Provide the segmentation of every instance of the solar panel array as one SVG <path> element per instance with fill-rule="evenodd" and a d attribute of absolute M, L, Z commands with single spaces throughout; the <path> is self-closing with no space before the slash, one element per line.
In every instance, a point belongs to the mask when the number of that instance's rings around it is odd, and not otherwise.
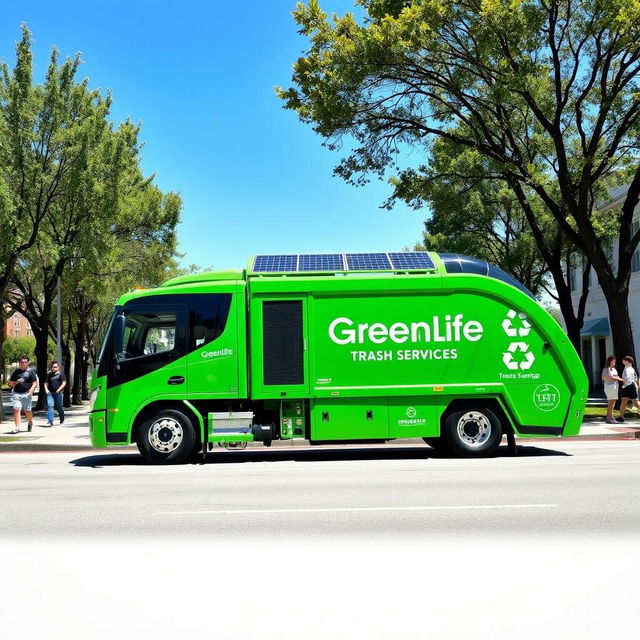
<path fill-rule="evenodd" d="M 363 271 L 391 271 L 422 270 L 435 269 L 435 265 L 427 252 L 398 252 L 394 253 L 373 253 L 319 254 L 259 255 L 254 259 L 253 272 L 271 273 L 288 272 L 326 272 Z"/>
<path fill-rule="evenodd" d="M 260 255 L 256 257 L 253 270 L 257 272 L 282 272 L 297 271 L 298 255 Z"/>
<path fill-rule="evenodd" d="M 298 271 L 345 271 L 343 255 L 341 254 L 305 254 L 299 256 Z"/>
<path fill-rule="evenodd" d="M 434 269 L 435 266 L 430 256 L 427 252 L 397 252 L 395 253 L 388 253 L 389 257 L 395 269 L 415 269 L 419 270 L 424 269 Z"/>
<path fill-rule="evenodd" d="M 386 253 L 347 253 L 346 257 L 349 270 L 363 271 L 367 271 L 371 270 L 375 271 L 382 270 L 388 270 L 392 269 L 391 263 Z"/>

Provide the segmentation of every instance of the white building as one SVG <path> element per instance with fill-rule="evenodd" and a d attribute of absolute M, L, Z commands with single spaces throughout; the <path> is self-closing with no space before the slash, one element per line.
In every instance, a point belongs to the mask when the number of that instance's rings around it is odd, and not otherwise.
<path fill-rule="evenodd" d="M 614 354 L 609 322 L 616 321 L 609 318 L 607 305 L 596 276 L 592 269 L 590 276 L 590 287 L 586 305 L 584 323 L 581 333 L 581 358 L 592 386 L 601 385 L 601 373 L 608 355 L 616 355 L 619 364 L 622 357 L 627 354 Z M 628 302 L 635 348 L 640 354 L 640 248 L 633 255 Z M 573 306 L 577 310 L 581 293 L 582 265 L 573 265 L 570 276 Z M 628 188 L 628 184 L 614 190 L 610 201 L 602 207 L 603 211 L 611 210 L 622 207 Z M 637 231 L 640 225 L 640 207 L 636 207 L 633 220 L 633 233 Z M 616 268 L 618 244 L 616 240 L 611 249 L 612 259 Z"/>

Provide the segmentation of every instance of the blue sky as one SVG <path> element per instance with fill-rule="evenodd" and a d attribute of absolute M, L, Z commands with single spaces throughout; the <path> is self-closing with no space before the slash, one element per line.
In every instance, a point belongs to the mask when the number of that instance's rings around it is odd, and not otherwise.
<path fill-rule="evenodd" d="M 391 188 L 378 180 L 363 188 L 353 188 L 331 174 L 340 156 L 321 147 L 321 139 L 292 112 L 284 110 L 274 92 L 274 86 L 289 86 L 293 62 L 305 49 L 305 40 L 299 36 L 291 14 L 296 0 L 248 0 L 242 3 L 213 1 L 154 2 L 143 0 L 92 2 L 1 1 L 2 17 L 0 24 L 0 57 L 13 65 L 15 43 L 20 36 L 20 22 L 26 22 L 33 33 L 37 81 L 42 81 L 51 46 L 56 45 L 63 57 L 82 51 L 81 76 L 90 78 L 90 86 L 111 89 L 114 96 L 113 119 L 129 118 L 142 123 L 143 165 L 147 173 L 155 172 L 158 186 L 181 193 L 184 205 L 179 233 L 182 263 L 224 269 L 244 266 L 251 255 L 258 253 L 285 253 L 400 250 L 420 239 L 424 214 L 399 205 L 392 213 L 378 209 Z M 323 9 L 342 13 L 353 8 L 352 0 L 323 0 Z"/>

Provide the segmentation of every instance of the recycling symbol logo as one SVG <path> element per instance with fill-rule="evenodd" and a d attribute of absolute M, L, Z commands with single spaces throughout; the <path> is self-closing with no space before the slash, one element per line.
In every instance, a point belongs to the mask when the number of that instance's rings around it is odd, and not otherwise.
<path fill-rule="evenodd" d="M 524 337 L 528 335 L 532 325 L 528 322 L 526 314 L 522 313 L 518 313 L 514 310 L 509 310 L 506 317 L 503 321 L 502 326 L 507 336 L 512 337 Z M 515 328 L 513 321 L 518 316 L 520 326 Z"/>
<path fill-rule="evenodd" d="M 531 351 L 529 351 L 529 345 L 523 342 L 512 342 L 509 346 L 507 351 L 503 353 L 503 361 L 509 370 L 526 370 L 530 368 L 535 360 L 535 357 Z M 516 353 L 523 354 L 518 358 L 514 357 Z"/>
<path fill-rule="evenodd" d="M 510 370 L 529 370 L 535 361 L 535 356 L 530 350 L 530 346 L 526 342 L 520 341 L 513 341 L 509 345 L 502 358 L 504 365 Z M 526 314 L 510 309 L 502 323 L 502 327 L 509 338 L 525 337 L 530 333 L 531 325 L 528 321 Z M 516 316 L 518 319 L 517 325 L 513 323 Z"/>

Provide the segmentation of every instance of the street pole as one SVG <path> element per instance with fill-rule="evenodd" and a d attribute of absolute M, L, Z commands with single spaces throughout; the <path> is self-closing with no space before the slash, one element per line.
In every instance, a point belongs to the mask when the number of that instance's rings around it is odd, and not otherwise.
<path fill-rule="evenodd" d="M 61 313 L 61 276 L 58 276 L 57 283 L 57 342 L 56 357 L 58 361 L 61 372 L 64 370 L 62 359 L 62 353 L 61 336 L 62 332 Z"/>

